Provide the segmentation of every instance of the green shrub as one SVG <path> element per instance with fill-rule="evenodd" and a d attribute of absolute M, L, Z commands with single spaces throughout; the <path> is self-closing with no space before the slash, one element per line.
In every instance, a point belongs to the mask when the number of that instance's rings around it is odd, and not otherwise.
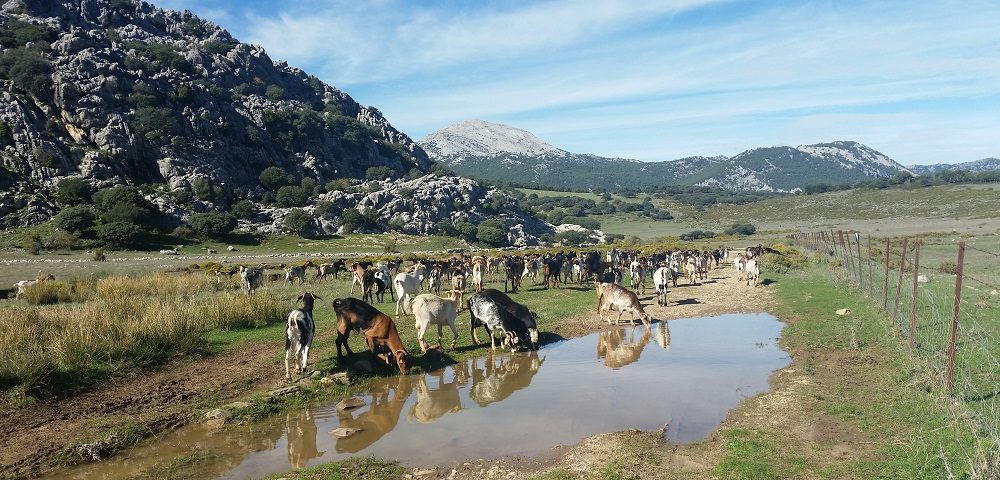
<path fill-rule="evenodd" d="M 304 206 L 308 203 L 310 196 L 310 192 L 301 187 L 288 185 L 279 188 L 276 194 L 276 201 L 279 206 L 288 207 L 300 207 Z"/>
<path fill-rule="evenodd" d="M 716 236 L 714 232 L 710 231 L 697 230 L 693 230 L 693 231 L 680 235 L 680 240 L 688 241 L 706 238 L 712 238 Z"/>
<path fill-rule="evenodd" d="M 53 84 L 51 77 L 52 67 L 48 60 L 39 52 L 33 49 L 23 48 L 16 48 L 5 51 L 0 57 L 0 77 L 10 79 L 16 87 L 27 92 L 38 99 L 47 100 L 51 98 Z"/>
<path fill-rule="evenodd" d="M 564 240 L 571 245 L 580 245 L 589 242 L 590 238 L 588 234 L 584 232 L 573 230 L 567 230 L 556 235 L 555 240 Z"/>
<path fill-rule="evenodd" d="M 333 191 L 347 191 L 350 189 L 351 185 L 349 180 L 345 178 L 340 178 L 331 180 L 326 183 L 325 187 L 328 192 Z"/>
<path fill-rule="evenodd" d="M 127 186 L 120 186 L 107 190 L 103 190 L 94 195 L 94 204 L 97 209 L 99 218 L 105 223 L 123 222 L 139 225 L 147 225 L 152 216 L 151 204 L 133 187 Z"/>
<path fill-rule="evenodd" d="M 58 32 L 45 25 L 21 21 L 11 17 L 7 17 L 6 25 L 0 31 L 0 45 L 6 48 L 12 49 L 24 46 L 29 43 L 40 44 L 46 48 L 58 38 Z"/>
<path fill-rule="evenodd" d="M 55 198 L 60 205 L 73 205 L 90 204 L 93 192 L 92 188 L 88 182 L 82 178 L 76 177 L 71 178 L 63 178 L 57 183 L 55 191 Z"/>
<path fill-rule="evenodd" d="M 141 134 L 148 140 L 155 142 L 162 142 L 168 140 L 170 136 L 174 135 L 178 132 L 180 125 L 172 110 L 167 108 L 144 106 L 137 109 L 135 115 L 133 126 L 137 133 Z"/>
<path fill-rule="evenodd" d="M 729 235 L 735 235 L 748 236 L 756 234 L 756 228 L 753 224 L 747 223 L 735 223 L 724 231 L 724 234 Z"/>
<path fill-rule="evenodd" d="M 477 228 L 476 239 L 491 246 L 502 246 L 508 244 L 507 227 L 499 218 L 490 218 L 481 222 Z"/>
<path fill-rule="evenodd" d="M 53 218 L 53 222 L 57 228 L 71 232 L 81 232 L 93 227 L 95 216 L 91 207 L 84 205 L 79 205 L 66 208 L 61 211 Z"/>
<path fill-rule="evenodd" d="M 348 208 L 343 211 L 340 217 L 340 225 L 348 234 L 365 226 L 365 219 L 358 209 L 354 208 Z"/>
<path fill-rule="evenodd" d="M 371 167 L 366 170 L 366 178 L 369 180 L 386 180 L 391 178 L 394 172 L 391 168 L 383 166 L 378 167 Z"/>
<path fill-rule="evenodd" d="M 122 221 L 117 221 L 98 225 L 96 228 L 96 236 L 105 246 L 116 249 L 120 249 L 134 246 L 140 237 L 142 232 L 141 228 L 135 224 Z"/>
<path fill-rule="evenodd" d="M 952 261 L 944 261 L 937 265 L 936 270 L 940 273 L 954 275 L 958 274 L 958 267 L 956 263 Z"/>
<path fill-rule="evenodd" d="M 258 177 L 262 186 L 268 189 L 275 190 L 281 187 L 294 183 L 294 178 L 279 167 L 272 166 L 264 169 Z"/>
<path fill-rule="evenodd" d="M 265 91 L 265 94 L 267 98 L 273 101 L 277 101 L 281 100 L 284 96 L 284 90 L 280 86 L 272 84 L 267 87 Z"/>
<path fill-rule="evenodd" d="M 237 224 L 236 218 L 231 214 L 219 212 L 193 213 L 189 218 L 189 223 L 195 235 L 200 238 L 205 239 L 221 240 L 233 230 Z"/>
<path fill-rule="evenodd" d="M 218 55 L 226 55 L 235 47 L 234 43 L 215 39 L 217 40 L 210 40 L 205 42 L 201 45 L 201 49 L 206 52 Z"/>
<path fill-rule="evenodd" d="M 25 293 L 22 297 L 28 304 L 35 305 L 46 305 L 58 303 L 65 303 L 76 302 L 84 300 L 87 294 L 87 290 L 75 288 L 75 286 L 62 281 L 42 281 L 25 289 Z"/>
<path fill-rule="evenodd" d="M 283 219 L 283 224 L 288 231 L 300 236 L 306 236 L 312 233 L 315 228 L 315 219 L 308 213 L 301 209 L 292 209 Z"/>
<path fill-rule="evenodd" d="M 232 205 L 230 211 L 234 217 L 241 219 L 248 219 L 252 217 L 254 213 L 254 209 L 252 203 L 247 200 L 241 200 Z"/>

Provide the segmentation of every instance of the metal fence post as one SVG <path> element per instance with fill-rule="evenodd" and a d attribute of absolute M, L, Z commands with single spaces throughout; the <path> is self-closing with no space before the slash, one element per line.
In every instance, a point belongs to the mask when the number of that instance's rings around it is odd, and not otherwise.
<path fill-rule="evenodd" d="M 947 370 L 946 387 L 949 394 L 952 393 L 954 369 L 954 362 L 956 350 L 957 333 L 959 312 L 961 299 L 961 293 L 964 265 L 965 241 L 959 243 L 953 310 L 947 365 Z"/>
<path fill-rule="evenodd" d="M 889 261 L 889 257 L 891 246 L 889 237 L 886 240 L 886 245 L 884 254 L 885 258 L 884 286 L 883 291 L 883 303 L 882 310 L 887 312 L 888 302 L 888 281 Z"/>
<path fill-rule="evenodd" d="M 901 289 L 905 266 L 908 238 L 904 237 L 903 240 L 901 249 L 899 273 L 896 292 L 894 300 L 894 307 L 892 313 L 892 324 L 895 329 L 897 325 L 897 315 L 900 301 Z"/>
<path fill-rule="evenodd" d="M 911 349 L 915 348 L 915 342 L 917 310 L 917 299 L 919 272 L 921 239 L 917 239 L 914 246 L 915 254 L 914 262 L 913 285 L 911 299 L 911 308 L 910 329 L 909 342 Z"/>

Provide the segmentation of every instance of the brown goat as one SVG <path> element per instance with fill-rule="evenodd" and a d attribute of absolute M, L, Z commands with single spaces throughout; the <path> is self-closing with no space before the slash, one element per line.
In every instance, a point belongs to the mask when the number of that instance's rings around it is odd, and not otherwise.
<path fill-rule="evenodd" d="M 341 346 L 345 347 L 348 355 L 353 354 L 348 344 L 349 335 L 351 330 L 360 330 L 365 336 L 367 345 L 375 358 L 386 352 L 395 358 L 396 363 L 402 373 L 407 373 L 409 366 L 408 355 L 399 336 L 395 323 L 387 316 L 369 304 L 356 298 L 346 298 L 333 300 L 333 306 L 338 318 L 336 346 L 339 361 L 343 358 Z"/>

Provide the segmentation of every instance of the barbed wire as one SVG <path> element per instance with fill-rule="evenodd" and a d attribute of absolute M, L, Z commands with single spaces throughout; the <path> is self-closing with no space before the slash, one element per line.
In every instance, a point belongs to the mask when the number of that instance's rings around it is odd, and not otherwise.
<path fill-rule="evenodd" d="M 968 243 L 966 243 L 966 248 L 972 250 L 989 255 L 1000 258 L 1000 253 L 996 253 L 984 250 L 976 247 Z"/>
<path fill-rule="evenodd" d="M 996 290 L 1000 290 L 1000 286 L 995 285 L 990 283 L 976 278 L 976 277 L 966 274 L 962 276 L 966 280 L 971 280 L 992 289 Z"/>

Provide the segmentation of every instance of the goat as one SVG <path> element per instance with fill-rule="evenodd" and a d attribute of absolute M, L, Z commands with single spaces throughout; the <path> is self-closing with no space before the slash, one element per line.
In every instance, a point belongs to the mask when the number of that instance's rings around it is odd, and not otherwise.
<path fill-rule="evenodd" d="M 391 301 L 396 301 L 395 296 L 391 287 L 391 276 L 383 270 L 377 270 L 374 274 L 374 283 L 375 295 L 377 296 L 379 303 L 383 303 L 385 291 L 388 291 L 390 295 Z"/>
<path fill-rule="evenodd" d="M 662 266 L 653 273 L 653 279 L 654 287 L 657 293 L 658 301 L 658 305 L 663 306 L 667 306 L 668 304 L 667 296 L 668 290 L 668 283 L 671 279 L 672 273 L 668 267 Z"/>
<path fill-rule="evenodd" d="M 487 289 L 473 295 L 467 302 L 471 319 L 470 325 L 473 342 L 479 343 L 476 327 L 482 326 L 486 328 L 491 340 L 491 350 L 495 350 L 495 333 L 502 333 L 501 346 L 509 346 L 514 352 L 522 339 L 530 340 L 532 350 L 538 349 L 538 338 L 537 319 L 535 314 L 522 305 L 512 301 L 507 295 L 494 289 Z"/>
<path fill-rule="evenodd" d="M 285 353 L 286 380 L 291 380 L 290 361 L 295 358 L 295 373 L 305 373 L 308 361 L 308 354 L 315 335 L 315 323 L 313 317 L 314 300 L 323 298 L 306 291 L 296 299 L 303 303 L 303 308 L 291 311 L 287 318 Z"/>
<path fill-rule="evenodd" d="M 543 280 L 544 288 L 548 289 L 551 283 L 552 288 L 558 288 L 558 283 L 560 278 L 560 274 L 562 266 L 562 262 L 557 258 L 550 259 L 543 262 Z"/>
<path fill-rule="evenodd" d="M 407 314 L 412 314 L 412 309 L 409 303 L 413 296 L 419 293 L 421 286 L 421 278 L 415 274 L 402 272 L 395 276 L 393 283 L 397 298 L 397 302 L 395 314 L 396 318 L 400 318 L 400 310 Z"/>
<path fill-rule="evenodd" d="M 422 352 L 426 352 L 427 348 L 424 338 L 427 328 L 431 325 L 436 325 L 438 332 L 438 342 L 442 343 L 442 330 L 444 325 L 449 326 L 453 333 L 452 349 L 456 348 L 458 335 L 455 323 L 461 292 L 451 291 L 451 298 L 442 298 L 433 294 L 423 294 L 416 296 L 412 303 L 412 307 L 418 339 Z"/>
<path fill-rule="evenodd" d="M 633 290 L 641 294 L 645 294 L 645 267 L 639 261 L 633 261 L 630 265 L 630 279 Z"/>
<path fill-rule="evenodd" d="M 746 277 L 747 285 L 750 286 L 750 285 L 757 286 L 759 282 L 760 271 L 758 262 L 758 258 L 750 258 L 746 263 Z"/>
<path fill-rule="evenodd" d="M 348 356 L 353 354 L 348 344 L 349 335 L 351 330 L 362 331 L 373 357 L 378 357 L 384 348 L 388 350 L 388 355 L 394 357 L 401 373 L 407 373 L 409 366 L 408 355 L 398 334 L 395 323 L 387 316 L 371 305 L 356 298 L 335 299 L 332 304 L 337 316 L 337 337 L 335 342 L 337 349 L 338 362 L 343 359 L 342 346 L 346 349 Z"/>
<path fill-rule="evenodd" d="M 442 272 L 441 268 L 437 266 L 433 266 L 429 271 L 428 290 L 437 294 L 440 294 L 441 290 Z"/>
<path fill-rule="evenodd" d="M 239 271 L 241 287 L 248 295 L 253 295 L 256 289 L 262 285 L 263 281 L 263 270 L 259 268 L 251 268 L 240 266 Z"/>
<path fill-rule="evenodd" d="M 293 286 L 296 279 L 299 281 L 300 285 L 304 284 L 305 278 L 305 267 L 301 266 L 293 266 L 285 269 L 284 285 L 288 285 L 290 282 Z"/>
<path fill-rule="evenodd" d="M 651 316 L 645 312 L 635 293 L 628 290 L 618 284 L 608 283 L 597 283 L 598 297 L 598 312 L 600 316 L 600 320 L 604 321 L 605 310 L 610 313 L 611 307 L 615 307 L 619 311 L 618 316 L 614 324 L 618 324 L 624 311 L 629 310 L 631 317 L 631 323 L 634 324 L 635 316 L 638 313 L 644 324 L 648 328 L 651 324 Z M 607 323 L 612 324 L 609 318 Z"/>
<path fill-rule="evenodd" d="M 345 260 L 338 260 L 332 263 L 323 263 L 316 266 L 317 271 L 316 280 L 325 280 L 330 273 L 337 279 L 339 271 L 346 271 Z"/>
<path fill-rule="evenodd" d="M 484 263 L 480 262 L 474 262 L 472 266 L 471 280 L 474 291 L 477 292 L 481 291 L 483 288 L 483 275 Z"/>

